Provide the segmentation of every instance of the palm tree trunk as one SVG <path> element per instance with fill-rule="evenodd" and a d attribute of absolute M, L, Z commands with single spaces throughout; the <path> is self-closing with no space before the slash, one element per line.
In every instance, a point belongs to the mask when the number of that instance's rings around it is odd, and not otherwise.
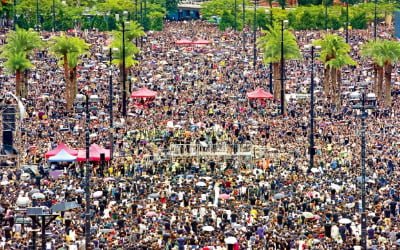
<path fill-rule="evenodd" d="M 388 62 L 385 62 L 385 86 L 384 90 L 385 94 L 385 104 L 388 106 L 392 105 L 391 104 L 391 80 L 392 68 L 392 64 Z"/>
<path fill-rule="evenodd" d="M 63 57 L 64 63 L 63 67 L 64 65 L 65 82 L 66 86 L 65 87 L 65 96 L 67 107 L 67 111 L 71 111 L 72 109 L 73 100 L 71 100 L 71 87 L 69 75 L 69 71 L 67 55 L 65 54 Z"/>
<path fill-rule="evenodd" d="M 25 70 L 22 75 L 22 93 L 21 97 L 26 98 L 28 95 L 28 81 L 29 69 L 27 70 Z"/>
<path fill-rule="evenodd" d="M 15 77 L 16 75 L 16 96 L 20 97 L 21 95 L 21 84 L 22 86 L 21 77 L 21 72 L 20 70 L 16 70 Z"/>
<path fill-rule="evenodd" d="M 77 93 L 77 68 L 75 67 L 69 69 L 69 79 L 71 86 L 71 98 L 72 98 L 76 97 Z M 72 101 L 73 103 L 73 100 Z"/>
<path fill-rule="evenodd" d="M 382 100 L 384 99 L 383 94 L 383 76 L 384 72 L 383 67 L 379 66 L 377 68 L 377 82 L 376 91 L 378 100 Z"/>
<path fill-rule="evenodd" d="M 329 85 L 330 77 L 330 67 L 328 64 L 324 69 L 324 92 L 326 97 L 329 98 L 330 94 L 329 89 L 330 83 Z"/>
<path fill-rule="evenodd" d="M 280 66 L 279 68 L 279 63 L 275 62 L 273 64 L 274 83 L 273 81 L 274 98 L 275 100 L 279 100 L 280 98 L 280 84 L 278 84 L 280 76 L 280 70 L 279 72 Z"/>
<path fill-rule="evenodd" d="M 378 93 L 378 66 L 375 62 L 373 65 L 374 74 L 373 75 L 374 87 L 374 91 L 377 95 L 377 98 L 379 98 Z"/>
<path fill-rule="evenodd" d="M 339 68 L 337 69 L 336 70 L 336 88 L 335 94 L 336 98 L 335 103 L 336 104 L 338 108 L 339 107 L 341 106 L 341 82 L 342 84 L 341 77 L 341 69 Z"/>
<path fill-rule="evenodd" d="M 26 71 L 21 71 L 21 75 L 20 78 L 21 76 L 20 83 L 21 81 L 20 88 L 20 95 L 18 95 L 22 98 L 25 98 L 26 86 L 25 87 L 26 83 Z"/>
<path fill-rule="evenodd" d="M 336 104 L 336 87 L 337 77 L 336 68 L 332 67 L 330 70 L 331 80 L 330 89 L 331 103 Z"/>

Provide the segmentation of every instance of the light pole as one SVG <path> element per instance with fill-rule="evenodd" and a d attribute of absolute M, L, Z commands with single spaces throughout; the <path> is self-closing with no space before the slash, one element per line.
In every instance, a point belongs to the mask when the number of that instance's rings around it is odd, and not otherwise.
<path fill-rule="evenodd" d="M 36 31 L 40 31 L 40 26 L 39 21 L 40 23 L 39 18 L 39 0 L 36 0 Z"/>
<path fill-rule="evenodd" d="M 138 15 L 138 0 L 135 0 L 135 19 L 138 23 L 139 22 Z"/>
<path fill-rule="evenodd" d="M 348 0 L 346 0 L 346 43 L 350 42 L 349 41 L 349 35 L 348 31 L 349 21 L 349 11 Z"/>
<path fill-rule="evenodd" d="M 366 135 L 365 137 L 366 131 L 366 122 L 365 120 L 368 115 L 366 111 L 368 109 L 373 109 L 375 104 L 376 100 L 372 100 L 372 105 L 366 105 L 366 95 L 365 90 L 368 86 L 361 86 L 361 106 L 357 105 L 352 106 L 355 109 L 360 109 L 361 125 L 361 134 L 360 132 L 361 138 L 361 204 L 362 208 L 361 217 L 361 249 L 367 249 L 366 235 L 367 231 L 366 212 Z"/>
<path fill-rule="evenodd" d="M 377 0 L 375 0 L 374 3 L 374 39 L 376 42 L 377 34 Z"/>
<path fill-rule="evenodd" d="M 13 3 L 13 27 L 15 31 L 16 29 L 16 0 L 14 0 Z"/>
<path fill-rule="evenodd" d="M 148 31 L 148 27 L 147 12 L 147 0 L 144 0 L 144 31 Z"/>
<path fill-rule="evenodd" d="M 324 4 L 325 6 L 324 5 L 325 9 L 325 29 L 327 32 L 328 28 L 328 2 L 329 1 L 325 0 Z"/>
<path fill-rule="evenodd" d="M 237 28 L 237 0 L 235 0 L 234 3 L 234 29 L 236 32 Z"/>
<path fill-rule="evenodd" d="M 285 115 L 285 91 L 284 87 L 285 87 L 284 81 L 285 75 L 284 48 L 284 25 L 289 21 L 285 20 L 282 20 L 281 23 L 281 51 L 280 68 L 280 72 L 281 90 L 280 96 L 281 106 L 281 115 Z"/>
<path fill-rule="evenodd" d="M 245 49 L 246 40 L 245 29 L 245 12 L 246 14 L 245 9 L 245 1 L 243 0 L 242 3 L 242 12 L 243 10 L 242 19 L 242 23 L 243 29 L 242 27 L 243 35 L 243 39 L 242 43 L 243 47 L 243 52 Z"/>
<path fill-rule="evenodd" d="M 112 62 L 113 50 L 118 52 L 118 48 L 104 47 L 102 51 L 110 53 L 109 54 L 109 119 L 110 119 L 109 123 L 110 129 L 109 127 L 110 147 L 110 160 L 113 159 L 113 146 L 114 141 L 113 134 L 113 95 L 114 97 L 113 90 L 113 79 Z"/>
<path fill-rule="evenodd" d="M 271 61 L 269 64 L 269 91 L 272 95 L 273 93 L 273 65 Z M 270 25 L 272 30 L 273 26 L 273 17 L 272 8 L 268 10 L 266 10 L 267 14 L 268 12 L 270 16 Z"/>
<path fill-rule="evenodd" d="M 122 25 L 122 68 L 122 109 L 122 113 L 123 117 L 126 117 L 127 115 L 127 104 L 126 81 L 126 62 L 125 55 L 126 51 L 125 44 L 125 23 L 123 20 Z"/>
<path fill-rule="evenodd" d="M 314 99 L 314 91 L 315 87 L 314 80 L 314 52 L 320 48 L 320 46 L 308 45 L 304 47 L 311 50 L 311 69 L 310 80 L 311 84 L 310 89 L 310 122 L 309 149 L 310 159 L 308 171 L 307 171 L 309 174 L 314 166 L 315 145 L 314 138 L 314 122 L 315 118 L 314 111 L 314 104 L 315 106 Z"/>
<path fill-rule="evenodd" d="M 112 49 L 110 46 L 109 51 L 109 75 L 109 106 L 110 126 L 110 160 L 114 159 L 113 158 L 113 148 L 114 144 L 113 133 L 113 85 L 112 66 Z"/>
<path fill-rule="evenodd" d="M 365 195 L 366 189 L 365 178 L 366 172 L 365 174 L 366 148 L 366 143 L 365 132 L 366 128 L 365 119 L 365 91 L 363 91 L 362 96 L 362 108 L 361 113 L 362 111 L 361 124 L 361 141 L 362 145 L 361 150 L 361 154 L 362 176 L 362 200 L 361 227 L 361 244 L 363 249 L 367 249 L 366 238 L 366 203 L 366 196 L 365 198 L 366 194 Z"/>
<path fill-rule="evenodd" d="M 53 0 L 52 3 L 52 31 L 55 32 L 55 0 Z"/>
<path fill-rule="evenodd" d="M 89 136 L 90 130 L 90 122 L 89 101 L 89 97 L 88 88 L 85 94 L 85 110 L 86 120 L 85 143 L 86 156 L 85 167 L 85 202 L 85 249 L 89 249 L 91 239 L 90 228 L 90 156 L 89 152 L 90 144 Z"/>
<path fill-rule="evenodd" d="M 253 63 L 254 71 L 256 68 L 257 53 L 256 44 L 256 37 L 257 39 L 256 32 L 257 28 L 256 23 L 256 18 L 257 18 L 256 14 L 257 4 L 257 0 L 254 0 L 254 13 L 253 30 Z"/>

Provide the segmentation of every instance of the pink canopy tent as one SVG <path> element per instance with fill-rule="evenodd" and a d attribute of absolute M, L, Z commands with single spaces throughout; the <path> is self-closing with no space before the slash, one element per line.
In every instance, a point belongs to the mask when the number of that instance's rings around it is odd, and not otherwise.
<path fill-rule="evenodd" d="M 132 92 L 131 97 L 132 98 L 151 98 L 156 96 L 158 92 L 154 91 L 147 89 L 149 88 L 143 87 L 137 91 Z"/>
<path fill-rule="evenodd" d="M 178 45 L 191 45 L 192 43 L 192 41 L 184 38 L 176 41 L 175 40 L 175 44 Z"/>
<path fill-rule="evenodd" d="M 77 150 L 70 148 L 63 143 L 61 143 L 57 145 L 57 147 L 47 152 L 46 151 L 45 157 L 48 158 L 56 155 L 62 150 L 64 150 L 69 154 L 73 156 L 77 156 L 78 154 L 78 150 Z"/>
<path fill-rule="evenodd" d="M 272 99 L 274 98 L 273 95 L 261 89 L 262 88 L 257 88 L 257 89 L 251 92 L 247 93 L 247 98 L 250 99 Z"/>
<path fill-rule="evenodd" d="M 200 38 L 198 39 L 197 40 L 192 42 L 191 44 L 194 45 L 207 45 L 211 43 L 210 41 Z"/>
<path fill-rule="evenodd" d="M 96 144 L 92 144 L 89 149 L 89 160 L 92 161 L 100 161 L 100 154 L 104 153 L 105 155 L 105 160 L 108 161 L 110 160 L 110 151 L 109 149 L 105 149 Z M 82 150 L 78 150 L 77 161 L 82 162 L 82 161 L 86 161 L 86 150 L 84 149 Z"/>

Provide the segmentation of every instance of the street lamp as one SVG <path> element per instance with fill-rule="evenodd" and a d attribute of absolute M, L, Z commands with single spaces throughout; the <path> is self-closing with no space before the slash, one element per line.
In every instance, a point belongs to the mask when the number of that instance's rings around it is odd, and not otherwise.
<path fill-rule="evenodd" d="M 242 3 L 242 12 L 243 10 L 242 19 L 242 23 L 243 29 L 242 27 L 243 35 L 243 39 L 242 43 L 243 47 L 243 52 L 245 49 L 246 41 L 245 26 L 245 1 L 243 0 Z"/>
<path fill-rule="evenodd" d="M 39 12 L 39 0 L 36 0 L 36 31 L 40 31 L 40 27 Z"/>
<path fill-rule="evenodd" d="M 280 98 L 281 104 L 281 115 L 285 115 L 285 91 L 284 87 L 285 87 L 284 83 L 285 73 L 284 54 L 284 27 L 288 22 L 288 20 L 282 20 L 281 23 L 281 47 L 280 72 L 281 90 L 281 94 Z"/>
<path fill-rule="evenodd" d="M 52 3 L 52 32 L 55 32 L 55 0 L 53 0 Z"/>
<path fill-rule="evenodd" d="M 350 42 L 349 41 L 349 35 L 348 31 L 349 21 L 349 5 L 348 7 L 349 2 L 348 1 L 350 0 L 346 0 L 346 43 Z"/>
<path fill-rule="evenodd" d="M 118 48 L 112 48 L 104 47 L 103 50 L 106 51 L 108 50 L 109 56 L 109 115 L 110 119 L 109 123 L 110 129 L 109 127 L 110 139 L 110 159 L 113 159 L 113 149 L 114 145 L 113 130 L 113 79 L 112 62 L 112 58 L 113 50 L 118 52 Z"/>
<path fill-rule="evenodd" d="M 310 161 L 309 163 L 308 174 L 314 166 L 315 145 L 314 138 L 314 121 L 315 117 L 314 112 L 314 104 L 315 106 L 314 99 L 314 90 L 315 86 L 314 81 L 314 54 L 315 50 L 319 50 L 320 46 L 309 45 L 305 45 L 305 49 L 310 50 L 311 50 L 311 69 L 310 80 L 311 84 L 310 89 L 310 122 L 309 149 L 308 151 L 310 155 Z"/>
<path fill-rule="evenodd" d="M 257 18 L 256 14 L 257 4 L 257 0 L 254 0 L 254 13 L 253 30 L 253 63 L 254 71 L 256 68 L 257 53 L 256 44 L 256 37 L 257 39 L 256 32 L 257 28 L 256 23 L 256 18 Z"/>
<path fill-rule="evenodd" d="M 123 20 L 122 25 L 122 69 L 122 100 L 122 113 L 123 117 L 126 117 L 127 115 L 127 103 L 126 76 L 126 61 L 125 57 L 126 53 L 125 42 L 125 33 L 126 29 L 125 28 L 125 24 L 128 24 L 129 26 L 129 22 L 124 22 Z"/>
<path fill-rule="evenodd" d="M 328 28 L 328 2 L 329 1 L 325 0 L 324 4 L 325 6 L 324 5 L 325 9 L 325 29 L 327 32 Z"/>
<path fill-rule="evenodd" d="M 362 207 L 361 218 L 361 245 L 362 249 L 367 249 L 366 234 L 367 229 L 366 214 L 366 155 L 366 136 L 365 138 L 366 130 L 366 124 L 365 120 L 368 115 L 366 111 L 368 109 L 372 109 L 375 107 L 376 99 L 374 94 L 370 94 L 366 95 L 365 90 L 368 86 L 361 86 L 361 90 L 360 97 L 361 105 L 353 105 L 353 109 L 360 109 L 361 125 L 361 184 L 361 203 Z M 366 104 L 367 101 L 372 103 L 366 106 Z"/>
<path fill-rule="evenodd" d="M 144 0 L 144 31 L 148 31 L 148 27 L 147 12 L 147 0 Z"/>
<path fill-rule="evenodd" d="M 91 239 L 90 228 L 90 171 L 90 155 L 89 151 L 90 147 L 90 136 L 89 138 L 90 130 L 90 121 L 89 100 L 90 96 L 89 93 L 89 89 L 87 86 L 80 92 L 83 94 L 77 95 L 77 101 L 83 102 L 84 98 L 85 106 L 85 115 L 86 119 L 85 123 L 85 150 L 86 154 L 85 169 L 84 192 L 85 190 L 85 249 L 89 249 Z"/>
<path fill-rule="evenodd" d="M 16 0 L 14 0 L 13 3 L 13 27 L 15 31 L 16 29 Z"/>
<path fill-rule="evenodd" d="M 235 0 L 234 3 L 234 29 L 236 32 L 237 28 L 237 0 Z"/>
<path fill-rule="evenodd" d="M 85 244 L 86 248 L 84 249 L 89 249 L 90 239 L 91 239 L 90 230 L 90 160 L 89 150 L 90 146 L 89 136 L 90 130 L 89 132 L 90 126 L 89 100 L 89 96 L 87 91 L 85 94 L 85 105 L 86 121 L 85 142 L 86 157 L 85 174 L 85 196 L 86 194 L 85 201 Z"/>
<path fill-rule="evenodd" d="M 375 0 L 374 3 L 374 39 L 376 42 L 377 34 L 377 0 Z"/>
<path fill-rule="evenodd" d="M 271 61 L 269 64 L 269 91 L 272 95 L 273 93 L 273 65 Z M 273 16 L 272 9 L 266 9 L 266 14 L 269 14 L 270 16 L 270 25 L 272 29 L 273 23 Z"/>

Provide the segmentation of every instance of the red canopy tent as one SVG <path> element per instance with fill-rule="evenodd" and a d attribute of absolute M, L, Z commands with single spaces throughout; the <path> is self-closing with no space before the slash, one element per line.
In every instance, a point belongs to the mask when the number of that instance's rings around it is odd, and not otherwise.
<path fill-rule="evenodd" d="M 197 40 L 192 42 L 191 44 L 194 45 L 207 45 L 211 43 L 210 41 L 200 38 L 198 39 Z"/>
<path fill-rule="evenodd" d="M 77 156 L 78 154 L 78 150 L 77 150 L 70 148 L 63 143 L 61 143 L 57 145 L 57 147 L 47 152 L 46 151 L 45 157 L 48 158 L 56 155 L 62 150 L 64 150 L 68 153 L 73 156 Z"/>
<path fill-rule="evenodd" d="M 250 99 L 272 99 L 274 98 L 273 95 L 261 89 L 262 88 L 257 88 L 257 89 L 251 92 L 247 93 L 247 98 Z"/>
<path fill-rule="evenodd" d="M 137 91 L 132 92 L 131 97 L 132 98 L 151 98 L 156 96 L 158 92 L 154 91 L 147 89 L 149 88 L 143 87 Z"/>
<path fill-rule="evenodd" d="M 191 45 L 192 43 L 192 41 L 184 38 L 176 41 L 175 40 L 175 44 L 178 45 Z"/>
<path fill-rule="evenodd" d="M 100 154 L 104 153 L 105 155 L 105 160 L 108 161 L 110 160 L 110 151 L 109 149 L 105 149 L 96 144 L 92 144 L 89 149 L 89 160 L 92 161 L 100 161 Z M 77 161 L 83 162 L 81 161 L 86 161 L 86 150 L 82 149 L 84 150 L 78 150 Z"/>

